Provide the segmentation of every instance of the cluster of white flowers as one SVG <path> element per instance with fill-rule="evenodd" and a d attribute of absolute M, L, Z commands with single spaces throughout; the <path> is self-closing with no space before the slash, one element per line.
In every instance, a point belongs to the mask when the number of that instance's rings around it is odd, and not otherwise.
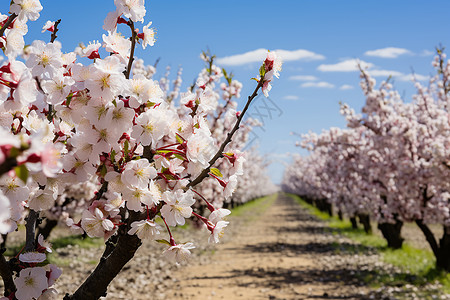
<path fill-rule="evenodd" d="M 360 116 L 345 104 L 341 105 L 341 112 L 348 121 L 348 129 L 332 128 L 319 134 L 304 135 L 302 146 L 312 151 L 309 157 L 298 157 L 290 167 L 286 169 L 284 180 L 285 190 L 316 199 L 327 199 L 343 212 L 351 216 L 362 213 L 369 214 L 380 223 L 416 222 L 423 231 L 437 257 L 438 267 L 450 269 L 449 261 L 442 263 L 439 252 L 446 253 L 450 250 L 447 240 L 450 239 L 450 205 L 449 198 L 450 184 L 448 180 L 450 173 L 450 141 L 449 88 L 450 66 L 440 50 L 433 64 L 438 68 L 437 75 L 430 80 L 428 88 L 416 82 L 417 92 L 412 102 L 404 102 L 389 82 L 383 82 L 379 88 L 375 89 L 375 80 L 361 70 L 361 87 L 367 99 Z M 425 224 L 440 224 L 444 226 L 444 234 L 440 242 L 427 232 Z"/>
<path fill-rule="evenodd" d="M 149 22 L 140 33 L 134 22 L 143 22 L 146 11 L 143 0 L 114 0 L 116 11 L 109 13 L 102 27 L 108 32 L 102 36 L 102 42 L 92 41 L 87 46 L 81 45 L 71 52 L 63 53 L 61 44 L 55 40 L 59 22 L 47 22 L 42 29 L 53 33 L 49 43 L 37 40 L 24 50 L 23 38 L 28 20 L 36 20 L 42 8 L 38 0 L 12 0 L 9 16 L 0 15 L 1 39 L 7 59 L 0 67 L 0 206 L 0 233 L 5 234 L 17 228 L 17 223 L 26 220 L 27 236 L 39 216 L 51 215 L 57 206 L 81 186 L 89 187 L 85 193 L 78 193 L 75 207 L 82 208 L 79 220 L 62 208 L 59 212 L 74 232 L 105 238 L 134 235 L 141 239 L 155 239 L 164 229 L 154 221 L 159 218 L 163 219 L 169 239 L 158 240 L 169 245 L 164 254 L 178 261 L 185 259 L 193 247 L 192 243 L 177 244 L 170 230 L 171 226 L 183 225 L 194 214 L 204 221 L 210 233 L 210 242 L 218 242 L 228 222 L 222 220 L 230 211 L 213 207 L 204 196 L 192 188 L 208 176 L 213 177 L 225 198 L 229 198 L 237 186 L 244 158 L 239 150 L 234 151 L 226 140 L 223 132 L 215 137 L 211 131 L 218 132 L 211 117 L 218 108 L 219 95 L 213 91 L 214 84 L 222 75 L 220 68 L 213 67 L 197 81 L 196 88 L 181 95 L 180 107 L 176 108 L 172 100 L 178 95 L 181 82 L 180 77 L 174 86 L 175 93 L 168 95 L 151 76 L 154 72 L 140 61 L 136 72 L 131 72 L 133 47 L 139 42 L 144 49 L 155 44 L 155 31 Z M 37 260 L 46 260 L 41 240 L 39 245 L 21 258 L 25 268 L 15 276 L 16 293 L 12 295 L 19 299 L 49 297 L 56 292 L 50 288 L 58 273 L 52 266 L 42 267 Z M 221 106 L 219 118 L 222 128 L 233 135 L 240 122 L 230 97 L 239 95 L 241 84 L 230 80 L 228 87 L 223 88 L 228 105 Z M 198 198 L 210 211 L 209 220 L 193 211 Z M 265 63 L 268 75 L 274 70 L 273 53 L 269 53 Z M 119 30 L 119 24 L 132 28 L 132 39 L 127 39 Z M 213 165 L 220 158 L 220 168 L 227 169 L 226 180 Z M 79 61 L 80 56 L 93 62 L 85 65 Z M 33 248 L 32 240 L 27 237 L 27 248 Z M 232 131 L 230 124 L 237 124 Z M 263 86 L 259 83 L 256 92 Z M 269 75 L 263 82 L 270 81 Z M 9 287 L 12 294 L 15 287 Z"/>

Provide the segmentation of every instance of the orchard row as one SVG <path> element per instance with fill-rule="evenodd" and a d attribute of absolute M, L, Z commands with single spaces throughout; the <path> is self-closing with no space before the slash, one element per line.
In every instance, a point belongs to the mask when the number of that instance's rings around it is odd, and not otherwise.
<path fill-rule="evenodd" d="M 285 190 L 332 206 L 351 217 L 359 216 L 368 223 L 368 215 L 377 222 L 390 247 L 397 248 L 402 247 L 401 228 L 404 222 L 415 222 L 424 234 L 436 258 L 437 267 L 450 271 L 450 117 L 450 66 L 445 58 L 445 54 L 439 49 L 432 65 L 436 68 L 436 75 L 425 85 L 415 81 L 416 92 L 411 102 L 404 101 L 388 80 L 376 87 L 376 82 L 361 68 L 361 87 L 366 99 L 360 115 L 345 104 L 341 104 L 341 112 L 347 120 L 347 129 L 331 128 L 319 134 L 312 133 L 303 136 L 301 146 L 309 150 L 311 155 L 304 157 L 296 157 L 294 163 L 286 170 L 283 181 Z M 430 231 L 429 224 L 440 224 L 444 230 L 443 236 L 439 239 Z"/>

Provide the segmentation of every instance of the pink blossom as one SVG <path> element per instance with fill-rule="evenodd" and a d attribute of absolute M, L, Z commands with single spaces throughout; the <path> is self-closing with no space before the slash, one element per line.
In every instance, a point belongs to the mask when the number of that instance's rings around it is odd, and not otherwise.
<path fill-rule="evenodd" d="M 45 261 L 46 257 L 45 253 L 33 252 L 25 252 L 27 253 L 22 253 L 19 255 L 19 259 L 21 262 L 28 263 L 39 263 Z"/>
<path fill-rule="evenodd" d="M 142 220 L 140 221 L 136 221 L 131 224 L 131 229 L 127 233 L 131 235 L 136 234 L 141 240 L 145 239 L 150 238 L 154 239 L 156 235 L 160 234 L 161 226 L 160 226 L 154 222 L 149 220 Z"/>
<path fill-rule="evenodd" d="M 27 300 L 37 298 L 41 295 L 44 290 L 48 288 L 48 284 L 45 269 L 41 267 L 36 267 L 32 268 L 28 268 L 20 270 L 19 276 L 14 280 L 17 290 L 15 295 L 18 300 Z"/>
<path fill-rule="evenodd" d="M 183 244 L 178 244 L 170 247 L 162 253 L 166 256 L 164 257 L 168 258 L 170 260 L 175 261 L 178 263 L 182 262 L 187 261 L 187 260 L 191 253 L 189 250 L 195 248 L 195 246 L 191 243 L 187 243 Z"/>

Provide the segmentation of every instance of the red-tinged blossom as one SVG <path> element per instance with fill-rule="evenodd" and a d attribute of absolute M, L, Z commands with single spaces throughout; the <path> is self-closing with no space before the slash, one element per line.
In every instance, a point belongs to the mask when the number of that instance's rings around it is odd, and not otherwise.
<path fill-rule="evenodd" d="M 98 52 L 98 48 L 97 50 L 93 51 L 92 52 L 87 58 L 91 59 L 95 59 L 100 58 L 100 56 Z"/>
<path fill-rule="evenodd" d="M 34 154 L 29 155 L 24 163 L 28 162 L 31 163 L 37 163 L 41 161 L 41 156 L 37 154 L 33 153 Z"/>
<path fill-rule="evenodd" d="M 117 20 L 117 24 L 127 24 L 128 22 L 128 21 L 121 17 L 120 16 Z"/>

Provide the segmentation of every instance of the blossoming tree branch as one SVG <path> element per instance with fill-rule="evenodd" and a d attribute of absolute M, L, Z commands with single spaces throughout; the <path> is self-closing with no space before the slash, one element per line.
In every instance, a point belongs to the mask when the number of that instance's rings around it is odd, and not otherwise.
<path fill-rule="evenodd" d="M 4 255 L 0 255 L 0 272 L 5 288 L 3 299 L 59 299 L 63 297 L 52 286 L 63 271 L 46 260 L 52 245 L 35 232 L 38 221 L 56 206 L 58 200 L 75 185 L 90 183 L 96 189 L 91 199 L 86 199 L 80 216 L 65 214 L 65 220 L 73 232 L 106 239 L 104 253 L 95 269 L 73 294 L 66 294 L 63 299 L 96 299 L 106 295 L 108 285 L 132 257 L 145 239 L 155 240 L 167 245 L 163 255 L 178 262 L 186 259 L 195 246 L 190 242 L 179 242 L 171 231 L 172 227 L 185 224 L 187 218 L 193 217 L 203 223 L 210 233 L 209 241 L 218 243 L 228 222 L 223 219 L 231 212 L 212 203 L 198 186 L 208 177 L 224 197 L 229 199 L 237 186 L 245 159 L 234 140 L 249 106 L 260 90 L 267 96 L 274 76 L 279 77 L 281 62 L 275 52 L 269 52 L 260 69 L 254 92 L 250 95 L 242 112 L 236 112 L 231 98 L 239 94 L 240 86 L 224 71 L 228 85 L 221 86 L 226 104 L 217 108 L 217 94 L 214 89 L 213 59 L 204 55 L 205 61 L 211 62 L 204 76 L 200 76 L 193 88 L 180 95 L 179 107 L 172 101 L 179 91 L 167 95 L 156 81 L 148 77 L 142 61 L 134 58 L 135 47 L 139 44 L 144 48 L 155 44 L 155 32 L 150 23 L 139 28 L 138 23 L 143 23 L 146 12 L 143 0 L 113 0 L 117 10 L 108 14 L 104 22 L 102 42 L 94 41 L 65 54 L 57 38 L 58 26 L 63 20 L 45 23 L 43 30 L 52 32 L 48 43 L 38 39 L 26 48 L 24 38 L 28 30 L 29 21 L 36 21 L 43 8 L 38 0 L 12 0 L 8 15 L 0 15 L 0 43 L 7 58 L 0 68 L 0 234 L 13 232 L 21 222 L 25 222 L 26 244 L 18 256 L 7 260 Z M 206 208 L 205 215 L 193 210 L 199 202 Z M 124 28 L 128 34 L 120 33 Z"/>

